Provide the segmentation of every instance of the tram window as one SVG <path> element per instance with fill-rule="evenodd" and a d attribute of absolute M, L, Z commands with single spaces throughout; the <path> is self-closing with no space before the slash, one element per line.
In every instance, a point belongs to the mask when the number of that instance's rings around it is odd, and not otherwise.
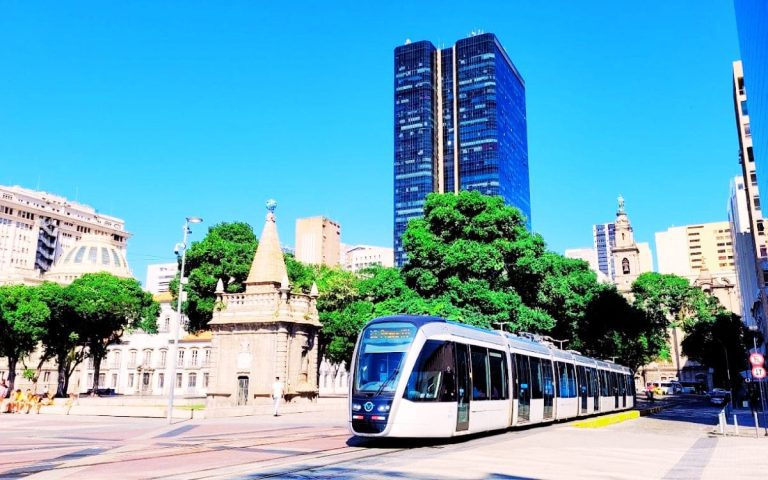
<path fill-rule="evenodd" d="M 456 401 L 456 386 L 453 343 L 434 340 L 428 340 L 422 348 L 409 378 L 404 395 L 408 400 L 417 401 Z"/>
<path fill-rule="evenodd" d="M 519 379 L 518 374 L 516 354 L 511 353 L 511 362 L 510 367 L 512 375 L 511 377 L 513 380 L 513 399 L 518 399 Z"/>
<path fill-rule="evenodd" d="M 491 400 L 507 399 L 508 395 L 506 361 L 505 355 L 501 352 L 489 350 L 489 363 L 491 394 Z"/>
<path fill-rule="evenodd" d="M 472 375 L 473 388 L 472 399 L 475 400 L 487 400 L 489 396 L 488 393 L 488 374 L 487 361 L 488 353 L 486 348 L 471 346 L 471 353 Z"/>
<path fill-rule="evenodd" d="M 599 392 L 599 384 L 598 373 L 595 368 L 591 367 L 587 369 L 589 377 L 589 396 L 594 397 L 598 396 Z"/>
<path fill-rule="evenodd" d="M 565 388 L 561 387 L 562 398 L 574 398 L 577 396 L 577 392 L 575 378 L 575 372 L 573 364 L 561 364 L 564 368 L 564 370 L 561 370 L 561 382 L 565 382 Z"/>
<path fill-rule="evenodd" d="M 611 395 L 609 390 L 608 377 L 606 370 L 599 370 L 600 380 L 600 396 L 607 396 Z"/>
<path fill-rule="evenodd" d="M 617 385 L 618 385 L 618 394 L 623 397 L 626 393 L 626 376 L 622 375 L 624 374 L 614 373 Z"/>
<path fill-rule="evenodd" d="M 541 363 L 541 359 L 537 357 L 530 357 L 531 386 L 531 399 L 539 399 L 543 398 L 542 383 Z"/>
<path fill-rule="evenodd" d="M 553 380 L 553 376 L 552 361 L 548 359 L 541 359 L 542 383 L 542 388 L 544 395 L 548 398 L 553 397 L 555 393 L 554 389 Z"/>

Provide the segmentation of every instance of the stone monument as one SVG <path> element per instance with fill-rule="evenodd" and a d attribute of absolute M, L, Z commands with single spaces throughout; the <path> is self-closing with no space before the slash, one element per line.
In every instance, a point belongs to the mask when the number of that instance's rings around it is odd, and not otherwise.
<path fill-rule="evenodd" d="M 243 293 L 225 293 L 223 281 L 219 280 L 216 291 L 217 307 L 209 324 L 212 335 L 212 376 L 207 395 L 208 409 L 240 407 L 251 411 L 256 405 L 269 403 L 275 376 L 284 383 L 287 402 L 313 402 L 318 394 L 318 354 L 317 337 L 321 326 L 316 306 L 317 288 L 314 284 L 309 295 L 291 291 L 283 255 L 279 242 L 274 213 L 276 202 L 270 199 L 267 204 L 266 220 Z"/>

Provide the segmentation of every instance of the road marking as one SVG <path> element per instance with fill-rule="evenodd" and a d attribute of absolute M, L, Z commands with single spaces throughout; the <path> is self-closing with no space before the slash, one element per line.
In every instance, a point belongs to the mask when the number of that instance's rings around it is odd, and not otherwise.
<path fill-rule="evenodd" d="M 663 480 L 681 480 L 686 479 L 701 478 L 703 472 L 710 460 L 717 444 L 718 437 L 706 437 L 698 439 L 685 454 L 680 459 L 674 467 L 668 471 Z"/>

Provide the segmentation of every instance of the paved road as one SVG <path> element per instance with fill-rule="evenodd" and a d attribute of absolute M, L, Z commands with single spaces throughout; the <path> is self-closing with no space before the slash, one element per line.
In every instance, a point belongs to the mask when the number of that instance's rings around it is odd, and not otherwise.
<path fill-rule="evenodd" d="M 0 415 L 0 478 L 64 479 L 69 478 L 181 478 L 186 479 L 209 478 L 380 478 L 477 479 L 556 478 L 683 479 L 762 478 L 768 469 L 768 438 L 712 436 L 718 409 L 696 399 L 684 399 L 680 404 L 655 415 L 597 429 L 582 429 L 566 424 L 517 430 L 459 441 L 436 443 L 392 442 L 370 442 L 351 437 L 346 430 L 344 412 L 337 410 L 317 413 L 179 422 L 171 426 L 158 419 L 16 415 Z"/>

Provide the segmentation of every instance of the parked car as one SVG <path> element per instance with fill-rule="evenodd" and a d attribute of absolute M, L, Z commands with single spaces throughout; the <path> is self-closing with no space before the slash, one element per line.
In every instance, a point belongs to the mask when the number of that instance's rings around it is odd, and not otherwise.
<path fill-rule="evenodd" d="M 682 385 L 677 382 L 662 382 L 660 385 L 660 390 L 663 395 L 669 395 L 678 394 L 682 392 Z"/>
<path fill-rule="evenodd" d="M 715 405 L 720 406 L 724 405 L 730 402 L 731 396 L 727 390 L 716 388 L 711 391 L 709 395 L 709 400 L 711 404 Z"/>

